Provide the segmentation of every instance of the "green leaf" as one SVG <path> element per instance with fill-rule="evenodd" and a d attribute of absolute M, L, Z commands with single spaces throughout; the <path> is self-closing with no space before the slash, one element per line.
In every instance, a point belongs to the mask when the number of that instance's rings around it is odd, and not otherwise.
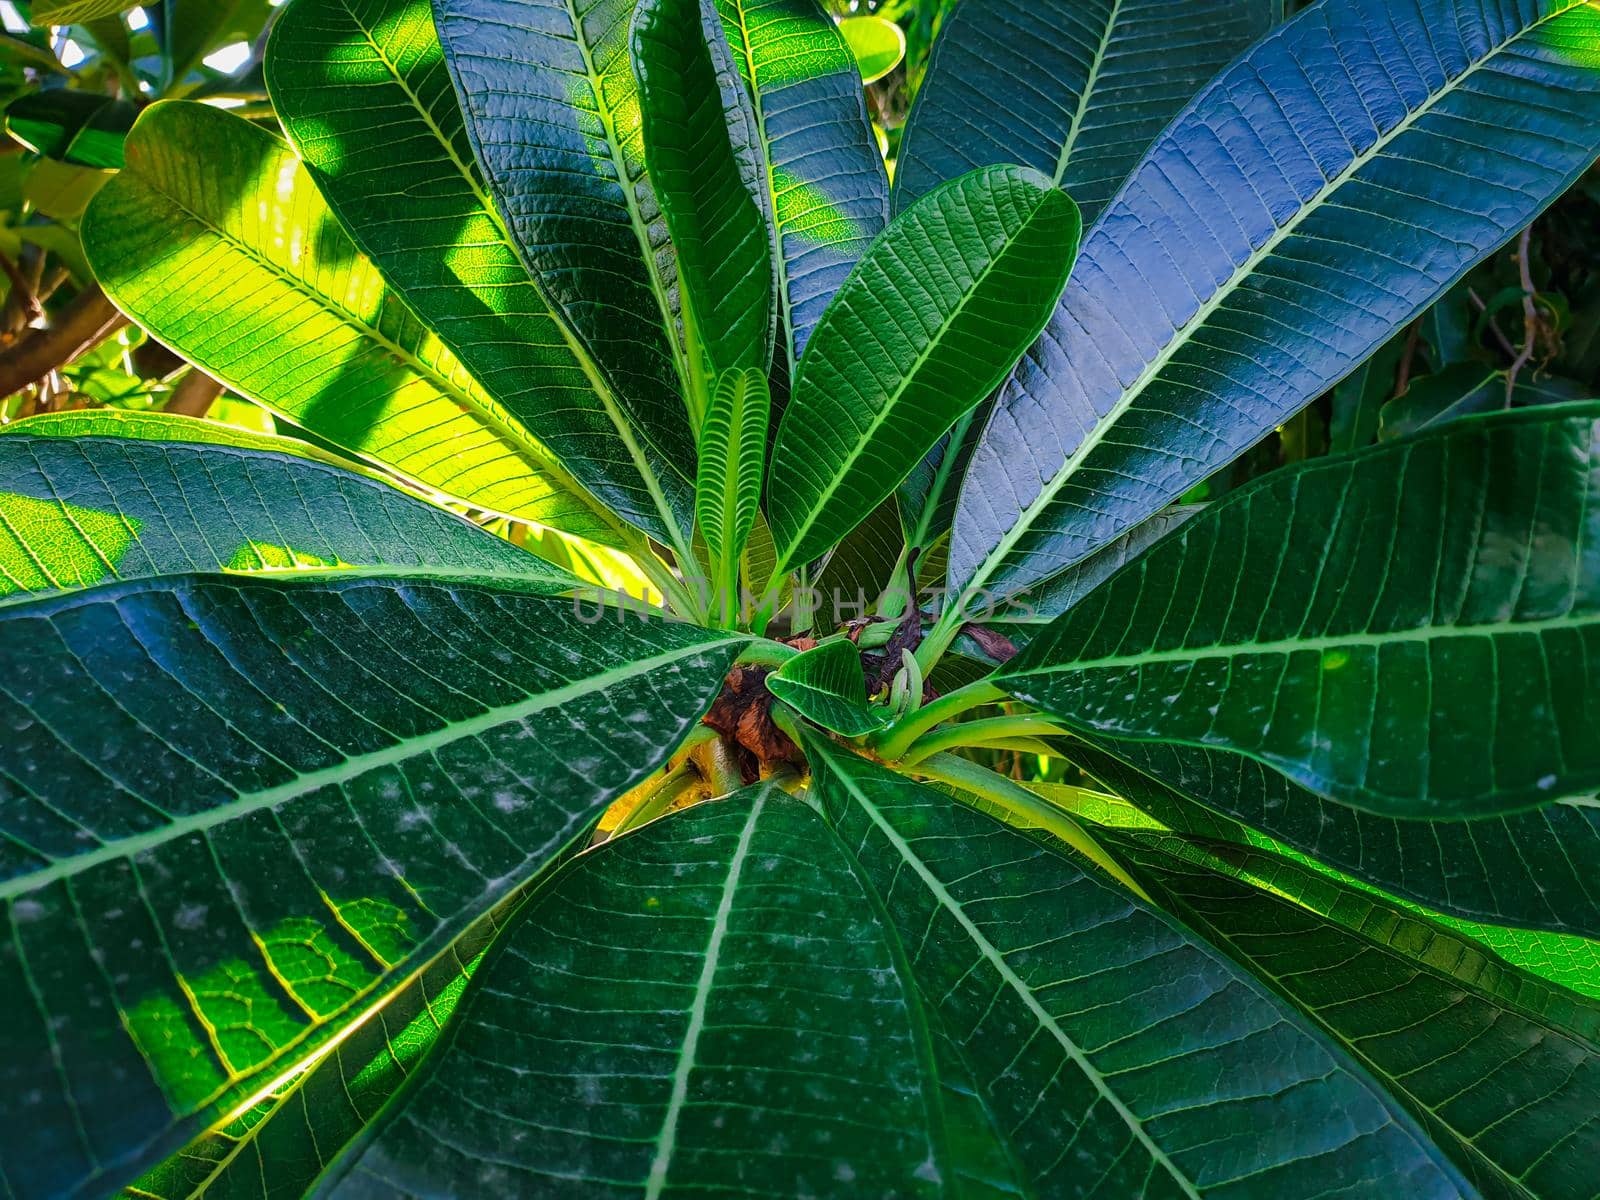
<path fill-rule="evenodd" d="M 219 1128 L 210 1130 L 131 1185 L 124 1195 L 165 1200 L 199 1200 L 221 1196 L 268 1197 L 307 1194 L 338 1152 L 368 1126 L 382 1107 L 424 1060 L 441 1034 L 490 943 L 523 898 L 526 887 L 478 921 L 346 1037 L 248 1111 Z"/>
<path fill-rule="evenodd" d="M 841 637 L 827 641 L 786 661 L 766 681 L 770 691 L 808 720 L 824 728 L 848 737 L 859 737 L 882 727 L 882 717 L 868 703 L 861 657 L 857 647 L 847 639 Z"/>
<path fill-rule="evenodd" d="M 468 140 L 526 266 L 611 390 L 625 399 L 640 438 L 650 443 L 663 462 L 678 465 L 682 475 L 658 479 L 672 544 L 682 562 L 692 561 L 694 435 L 679 383 L 691 375 L 676 333 L 675 264 L 656 195 L 646 173 L 638 92 L 628 55 L 628 11 L 612 0 L 435 0 L 434 12 L 446 62 L 464 112 Z"/>
<path fill-rule="evenodd" d="M 1403 897 L 1313 858 L 1278 839 L 1199 809 L 1170 792 L 1160 799 L 1155 782 L 1146 779 L 1128 789 L 1141 803 L 1089 788 L 1034 782 L 1025 786 L 1078 819 L 1115 830 L 1173 832 L 1184 839 L 1185 855 L 1205 854 L 1208 867 L 1236 875 L 1243 874 L 1302 905 L 1360 931 L 1366 909 L 1340 899 L 1350 888 L 1413 914 L 1476 946 L 1472 953 L 1498 959 L 1523 972 L 1593 1001 L 1600 1001 L 1600 942 L 1569 933 L 1510 927 L 1457 916 Z M 1109 756 L 1090 751 L 1085 743 L 1055 741 L 1052 748 L 1086 771 L 1102 774 Z M 1246 867 L 1257 852 L 1268 862 L 1290 861 L 1294 871 L 1252 874 Z M 1119 762 L 1109 774 L 1124 781 L 1134 778 L 1134 773 Z M 1178 822 L 1174 828 L 1152 814 L 1156 809 Z"/>
<path fill-rule="evenodd" d="M 523 579 L 448 579 L 443 561 L 423 571 L 377 567 L 298 579 L 190 574 L 108 584 L 0 609 L 0 691 L 8 700 L 0 772 L 11 783 L 0 799 L 0 994 L 18 998 L 0 1032 L 0 1151 L 10 1187 L 21 1196 L 107 1190 L 159 1160 L 383 1001 L 476 920 L 587 831 L 603 810 L 657 767 L 706 711 L 742 641 L 660 621 L 584 620 L 569 599 L 542 596 Z"/>
<path fill-rule="evenodd" d="M 888 181 L 869 120 L 855 59 L 839 30 L 816 0 L 714 0 L 749 109 L 729 119 L 755 128 L 762 186 L 757 201 L 772 222 L 779 318 L 775 375 L 784 386 L 791 380 L 812 330 L 856 263 L 888 221 Z"/>
<path fill-rule="evenodd" d="M 1525 406 L 1592 399 L 1594 390 L 1564 379 L 1523 377 L 1508 389 L 1506 372 L 1484 364 L 1467 362 L 1448 365 L 1439 372 L 1413 380 L 1404 394 L 1390 401 L 1379 411 L 1378 437 L 1384 440 L 1407 436 L 1470 415 L 1497 411 L 1514 405 Z"/>
<path fill-rule="evenodd" d="M 1407 1114 L 1375 1090 L 1361 1069 L 1254 979 L 1174 921 L 1095 873 L 1058 842 L 1019 832 L 821 739 L 806 742 L 826 805 L 908 950 L 911 971 L 931 1011 L 958 1052 L 1022 1173 L 1025 1195 L 1282 1197 L 1318 1194 L 1332 1180 L 1405 1181 L 1407 1196 L 1472 1196 L 1472 1192 Z"/>
<path fill-rule="evenodd" d="M 952 541 L 949 582 L 953 591 L 1017 592 L 1087 557 L 1230 461 L 1335 383 L 1436 299 L 1475 262 L 1499 249 L 1592 161 L 1600 147 L 1600 10 L 1585 0 L 1560 0 L 1506 7 L 1497 0 L 1325 0 L 1300 12 L 1222 73 L 1162 134 L 1089 235 L 1056 314 L 1004 390 L 969 469 Z"/>
<path fill-rule="evenodd" d="M 1404 1104 L 1485 1195 L 1576 1197 L 1593 1189 L 1593 1166 L 1600 1154 L 1600 1125 L 1591 1118 L 1600 1108 L 1600 1006 L 1555 989 L 1483 953 L 1470 943 L 1392 904 L 1336 885 L 1293 864 L 1255 851 L 1220 859 L 1177 838 L 1132 834 L 1117 838 L 1119 848 L 1170 911 L 1281 993 Z M 1310 889 L 1318 906 L 1337 909 L 1337 920 L 1284 898 Z"/>
<path fill-rule="evenodd" d="M 1248 755 L 1324 797 L 1390 817 L 1484 817 L 1589 794 L 1600 786 L 1600 731 L 1585 699 L 1600 683 L 1600 575 L 1592 567 L 1600 539 L 1587 499 L 1600 484 L 1600 403 L 1460 421 L 1435 434 L 1273 473 L 1215 503 L 1044 631 L 996 677 L 996 684 L 1092 737 L 1167 741 Z"/>
<path fill-rule="evenodd" d="M 103 17 L 118 14 L 136 6 L 128 0 L 35 0 L 31 10 L 33 23 L 41 25 L 59 25 L 80 24 Z"/>
<path fill-rule="evenodd" d="M 128 166 L 100 193 L 84 224 L 85 252 L 109 297 L 156 336 L 234 390 L 340 447 L 384 463 L 402 475 L 490 510 L 550 525 L 612 545 L 619 538 L 614 523 L 526 430 L 489 398 L 443 344 L 423 326 L 349 241 L 287 146 L 254 125 L 213 107 L 189 102 L 165 102 L 148 108 L 128 138 Z"/>
<path fill-rule="evenodd" d="M 1093 222 L 1157 134 L 1212 76 L 1271 27 L 1278 4 L 1271 0 L 1175 0 L 1157 5 L 1136 5 L 1114 0 L 980 0 L 958 6 L 943 22 L 907 127 L 896 167 L 894 206 L 897 213 L 937 186 L 977 166 L 1020 162 L 1050 177 L 1080 204 L 1086 226 Z"/>
<path fill-rule="evenodd" d="M 465 1197 L 550 1194 L 935 1196 L 942 1194 L 928 1040 L 918 1000 L 902 977 L 900 948 L 827 823 L 807 805 L 767 785 L 666 818 L 581 857 L 533 897 L 485 960 L 424 1075 L 385 1116 L 382 1126 L 333 1170 L 334 1195 L 432 1193 Z"/>
<path fill-rule="evenodd" d="M 1408 334 L 1402 333 L 1390 339 L 1374 352 L 1354 371 L 1335 386 L 1331 394 L 1331 416 L 1329 428 L 1330 453 L 1343 453 L 1364 448 L 1377 440 L 1381 409 L 1394 397 L 1400 360 L 1405 353 L 1409 339 Z"/>
<path fill-rule="evenodd" d="M 808 580 L 813 595 L 802 594 L 799 599 L 813 608 L 820 623 L 813 628 L 829 632 L 851 619 L 867 615 L 886 590 L 897 587 L 904 591 L 904 570 L 896 578 L 896 567 L 903 567 L 904 539 L 896 498 L 890 496 L 831 550 L 823 563 Z M 901 600 L 903 606 L 910 597 L 889 597 Z"/>
<path fill-rule="evenodd" d="M 907 545 L 926 550 L 948 532 L 955 512 L 960 484 L 993 404 L 986 400 L 961 417 L 898 485 L 896 493 Z"/>
<path fill-rule="evenodd" d="M 642 0 L 634 17 L 632 43 L 649 172 L 676 249 L 691 383 L 706 392 L 720 373 L 744 367 L 767 372 L 773 353 L 773 280 L 767 222 L 745 182 L 754 130 L 741 130 L 739 150 L 732 143 L 709 39 L 724 40 L 720 22 L 709 0 Z"/>
<path fill-rule="evenodd" d="M 207 55 L 223 46 L 241 41 L 254 42 L 261 32 L 274 5 L 273 0 L 161 0 L 161 13 L 159 23 L 169 85 L 182 84 L 191 73 L 201 68 Z"/>
<path fill-rule="evenodd" d="M 1590 884 L 1600 866 L 1600 805 L 1594 797 L 1558 802 L 1526 812 L 1472 821 L 1392 820 L 1331 803 L 1258 762 L 1229 753 L 1167 743 L 1073 741 L 1064 747 L 1071 761 L 1173 829 L 1225 842 L 1259 844 L 1247 824 L 1313 859 L 1393 894 L 1464 920 L 1600 938 L 1600 905 Z"/>
<path fill-rule="evenodd" d="M 37 594 L 195 570 L 240 573 L 378 568 L 519 580 L 539 589 L 579 588 L 580 581 L 452 514 L 405 495 L 387 484 L 286 449 L 283 439 L 223 433 L 227 444 L 182 444 L 202 422 L 132 414 L 80 414 L 44 418 L 56 425 L 53 436 L 36 436 L 39 418 L 7 427 L 0 442 L 0 608 Z M 156 424 L 173 442 L 135 440 L 118 434 L 129 424 Z"/>
<path fill-rule="evenodd" d="M 552 451 L 579 481 L 618 514 L 664 543 L 672 543 L 693 477 L 681 445 L 655 446 L 650 437 L 662 414 L 634 406 L 631 393 L 613 388 L 578 339 L 554 312 L 548 295 L 526 269 L 473 155 L 429 7 L 410 0 L 294 0 L 275 25 L 267 56 L 267 78 L 279 117 L 329 206 L 376 266 L 510 417 Z M 398 176 L 410 181 L 404 205 L 394 203 L 393 183 Z"/>
<path fill-rule="evenodd" d="M 138 112 L 131 104 L 86 91 L 56 89 L 22 95 L 5 108 L 5 131 L 17 142 L 39 154 L 78 166 L 116 170 L 123 166 L 123 141 Z"/>
<path fill-rule="evenodd" d="M 781 568 L 815 558 L 861 522 L 952 424 L 994 390 L 1047 319 L 1073 265 L 1080 228 L 1073 201 L 1035 173 L 1022 168 L 1000 167 L 974 172 L 936 190 L 900 217 L 871 248 L 828 307 L 800 364 L 774 449 L 768 503 Z"/>
<path fill-rule="evenodd" d="M 864 83 L 870 84 L 883 78 L 900 65 L 906 55 L 906 36 L 896 23 L 881 16 L 862 15 L 843 18 L 838 24 L 839 30 L 854 55 Z"/>
<path fill-rule="evenodd" d="M 999 623 L 1008 630 L 1013 626 L 1037 626 L 1047 624 L 1081 602 L 1097 588 L 1129 564 L 1136 561 L 1151 547 L 1205 509 L 1206 505 L 1175 505 L 1154 515 L 1083 561 L 1030 590 L 1011 598 L 999 615 Z"/>
<path fill-rule="evenodd" d="M 719 378 L 700 436 L 696 503 L 697 525 L 707 544 L 713 567 L 712 585 L 716 588 L 737 589 L 739 564 L 757 519 L 767 443 L 770 397 L 764 370 L 725 371 Z M 736 609 L 739 597 L 731 595 L 726 598 Z"/>

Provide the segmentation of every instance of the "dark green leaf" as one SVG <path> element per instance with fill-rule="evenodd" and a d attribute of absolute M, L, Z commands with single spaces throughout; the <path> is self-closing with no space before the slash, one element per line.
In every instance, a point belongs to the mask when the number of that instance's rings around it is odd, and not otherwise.
<path fill-rule="evenodd" d="M 808 720 L 824 728 L 848 737 L 858 737 L 880 728 L 883 723 L 878 712 L 868 705 L 861 657 L 856 645 L 842 636 L 825 642 L 787 661 L 767 679 L 768 689 Z"/>
<path fill-rule="evenodd" d="M 12 138 L 37 153 L 77 166 L 116 170 L 123 166 L 123 142 L 138 112 L 131 104 L 86 91 L 57 89 L 23 95 L 6 107 L 5 130 Z"/>
<path fill-rule="evenodd" d="M 1402 333 L 1387 341 L 1332 390 L 1329 430 L 1330 453 L 1344 453 L 1370 446 L 1377 438 L 1381 410 L 1395 395 L 1399 363 L 1407 350 L 1409 335 Z"/>
<path fill-rule="evenodd" d="M 784 383 L 791 380 L 813 327 L 862 254 L 888 221 L 888 182 L 868 118 L 855 59 L 835 25 L 816 0 L 714 0 L 750 109 L 730 120 L 754 124 L 766 198 L 762 205 L 772 219 L 779 317 L 776 374 Z"/>
<path fill-rule="evenodd" d="M 901 975 L 899 948 L 829 826 L 808 805 L 764 786 L 665 819 L 585 855 L 534 896 L 480 967 L 443 1044 L 373 1138 L 336 1167 L 334 1196 L 425 1194 L 495 1198 L 514 1195 L 713 1196 L 940 1196 L 929 1049 L 918 1001 Z"/>
<path fill-rule="evenodd" d="M 1080 204 L 1086 224 L 1091 224 L 1161 129 L 1215 72 L 1271 28 L 1273 0 L 1175 0 L 1155 5 L 1106 0 L 965 0 L 943 23 L 897 159 L 894 204 L 897 213 L 940 184 L 978 166 L 1011 163 L 1029 165 L 1053 179 Z"/>
<path fill-rule="evenodd" d="M 0 896 L 8 920 L 0 944 L 0 994 L 17 998 L 0 1030 L 0 1159 L 18 1196 L 103 1190 L 140 1173 L 366 1012 L 591 826 L 609 803 L 649 774 L 701 717 L 742 641 L 659 621 L 580 620 L 571 600 L 536 596 L 525 581 L 447 580 L 437 569 L 355 568 L 299 580 L 180 574 L 11 604 L 0 611 L 0 693 L 6 697 L 6 737 L 0 741 Z"/>
<path fill-rule="evenodd" d="M 1600 403 L 1460 421 L 1435 434 L 1273 473 L 1213 504 L 1040 634 L 995 681 L 1092 737 L 1170 741 L 1243 754 L 1265 763 L 1317 794 L 1391 817 L 1482 817 L 1589 794 L 1600 784 L 1600 729 L 1586 699 L 1600 686 L 1600 521 L 1588 499 L 1600 485 Z"/>
<path fill-rule="evenodd" d="M 1070 759 L 1170 827 L 1205 837 L 1248 844 L 1252 835 L 1237 822 L 1245 822 L 1315 859 L 1394 894 L 1463 919 L 1600 938 L 1600 901 L 1592 885 L 1600 869 L 1600 799 L 1590 796 L 1508 816 L 1471 821 L 1391 820 L 1326 801 L 1258 762 L 1229 753 L 1167 743 L 1107 742 L 1103 745 L 1073 742 L 1066 747 Z"/>
<path fill-rule="evenodd" d="M 814 559 L 863 520 L 951 425 L 990 394 L 1048 318 L 1072 265 L 1080 230 L 1076 207 L 1036 172 L 1000 166 L 972 173 L 936 190 L 900 217 L 870 249 L 823 315 L 800 364 L 774 449 L 768 501 L 780 568 Z"/>
<path fill-rule="evenodd" d="M 677 257 L 691 385 L 707 394 L 719 373 L 745 367 L 767 372 L 773 353 L 773 279 L 767 222 L 746 184 L 740 157 L 754 151 L 755 130 L 742 128 L 739 149 L 733 145 L 708 37 L 724 40 L 720 22 L 709 0 L 642 0 L 634 17 L 633 50 L 649 175 L 666 217 Z"/>
<path fill-rule="evenodd" d="M 467 136 L 498 208 L 528 269 L 611 390 L 624 399 L 641 439 L 681 473 L 660 478 L 661 508 L 672 514 L 669 540 L 683 562 L 691 561 L 694 437 L 679 381 L 689 378 L 672 297 L 677 273 L 665 222 L 646 172 L 637 88 L 629 58 L 629 6 L 614 0 L 433 0 L 438 32 L 465 116 Z"/>
<path fill-rule="evenodd" d="M 1600 1160 L 1600 1077 L 1600 1008 L 1539 982 L 1411 913 L 1259 851 L 1216 857 L 1176 839 L 1147 834 L 1119 836 L 1118 846 L 1171 911 L 1281 993 L 1404 1103 L 1484 1194 L 1523 1197 L 1576 1197 L 1592 1193 L 1594 1163 Z M 1337 920 L 1282 898 L 1309 888 L 1317 905 L 1337 909 Z"/>
<path fill-rule="evenodd" d="M 1468 415 L 1497 411 L 1514 405 L 1525 406 L 1593 398 L 1593 390 L 1563 379 L 1524 377 L 1508 388 L 1506 372 L 1479 363 L 1452 364 L 1439 372 L 1413 380 L 1404 395 L 1390 401 L 1378 414 L 1380 439 L 1404 437 Z"/>
<path fill-rule="evenodd" d="M 614 388 L 555 314 L 539 279 L 530 278 L 476 163 L 428 6 L 408 0 L 295 0 L 276 25 L 269 48 L 267 77 L 281 120 L 333 212 L 383 274 L 517 424 L 542 441 L 587 488 L 625 518 L 667 544 L 684 513 L 693 472 L 680 444 L 658 448 L 649 438 L 662 414 L 632 407 L 633 393 Z M 404 203 L 395 203 L 394 181 L 402 176 L 408 184 Z M 680 405 L 673 398 L 668 416 L 676 420 Z"/>
<path fill-rule="evenodd" d="M 1090 235 L 1054 319 L 1008 383 L 969 468 L 951 548 L 950 586 L 1015 592 L 1085 558 L 1225 464 L 1327 389 L 1440 295 L 1476 261 L 1498 249 L 1591 162 L 1600 146 L 1600 9 L 1584 0 L 1506 6 L 1498 0 L 1324 0 L 1305 9 L 1228 68 L 1162 134 Z"/>
<path fill-rule="evenodd" d="M 379 460 L 398 472 L 483 508 L 548 524 L 615 545 L 615 520 L 606 515 L 538 441 L 483 391 L 441 341 L 425 328 L 349 241 L 286 144 L 240 118 L 197 102 L 165 102 L 145 111 L 128 140 L 128 166 L 101 192 L 84 224 L 84 248 L 106 293 L 151 332 L 222 382 L 340 447 Z"/>
<path fill-rule="evenodd" d="M 1337 1178 L 1352 1195 L 1397 1186 L 1408 1198 L 1474 1195 L 1406 1113 L 1381 1095 L 1355 1063 L 1312 1031 L 1276 996 L 1176 922 L 1104 879 L 1057 842 L 1020 832 L 820 739 L 807 740 L 827 807 L 907 947 L 913 976 L 994 1116 L 1033 1196 L 1315 1196 Z"/>

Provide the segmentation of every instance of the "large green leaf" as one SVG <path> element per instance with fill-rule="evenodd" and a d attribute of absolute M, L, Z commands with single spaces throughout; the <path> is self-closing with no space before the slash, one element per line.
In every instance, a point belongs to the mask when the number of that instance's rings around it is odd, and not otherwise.
<path fill-rule="evenodd" d="M 1153 835 L 1123 835 L 1117 845 L 1166 907 L 1288 998 L 1408 1107 L 1485 1195 L 1564 1198 L 1592 1194 L 1594 1163 L 1600 1160 L 1600 1006 L 1560 992 L 1488 957 L 1469 943 L 1393 905 L 1345 888 L 1321 899 L 1340 913 L 1336 921 L 1273 893 L 1278 887 L 1331 886 L 1326 879 L 1258 851 L 1224 862 L 1180 840 Z"/>
<path fill-rule="evenodd" d="M 1090 736 L 1174 742 L 1249 755 L 1324 797 L 1394 817 L 1482 817 L 1591 794 L 1600 784 L 1600 726 L 1587 701 L 1600 682 L 1600 515 L 1589 500 L 1600 488 L 1600 403 L 1497 415 L 1456 423 L 1435 434 L 1271 474 L 1213 504 L 1040 634 L 996 679 L 996 684 Z"/>
<path fill-rule="evenodd" d="M 1081 226 L 1072 200 L 1036 173 L 1022 168 L 997 167 L 971 173 L 936 190 L 896 220 L 861 260 L 820 321 L 799 366 L 774 449 L 767 504 L 781 567 L 808 562 L 832 546 L 894 491 L 909 464 L 920 460 L 954 422 L 990 394 L 1047 320 L 1071 269 Z"/>
<path fill-rule="evenodd" d="M 951 543 L 951 588 L 1019 591 L 1085 558 L 1225 464 L 1327 389 L 1441 294 L 1477 260 L 1499 248 L 1592 161 L 1600 146 L 1600 7 L 1583 0 L 1326 0 L 1308 7 L 1223 72 L 1163 133 L 1089 235 L 1056 315 L 1005 388 L 968 471 Z"/>
<path fill-rule="evenodd" d="M 89 430 L 64 436 L 29 436 L 27 422 L 0 435 L 0 604 L 16 604 L 35 594 L 191 571 L 249 573 L 366 567 L 523 580 L 534 588 L 559 590 L 581 587 L 579 580 L 457 517 L 375 480 L 273 447 L 269 439 L 240 438 L 235 446 L 164 443 L 95 434 L 98 421 Z M 190 422 L 173 421 L 168 435 L 182 439 Z"/>
<path fill-rule="evenodd" d="M 0 790 L 0 994 L 17 999 L 0 1030 L 0 1155 L 12 1193 L 20 1198 L 108 1188 L 137 1174 L 305 1057 L 400 986 L 466 928 L 588 830 L 607 805 L 657 767 L 707 709 L 742 641 L 656 620 L 583 619 L 568 599 L 541 596 L 522 578 L 459 580 L 401 568 L 358 568 L 301 579 L 192 574 L 107 584 L 0 609 L 0 694 L 5 697 Z"/>
<path fill-rule="evenodd" d="M 307 1194 L 340 1150 L 362 1132 L 432 1049 L 488 946 L 522 898 L 519 892 L 473 925 L 375 1012 L 299 1074 L 285 1080 L 253 1108 L 205 1134 L 143 1176 L 123 1193 L 127 1197 L 181 1200 L 240 1198 L 258 1200 Z"/>
<path fill-rule="evenodd" d="M 585 855 L 535 895 L 484 961 L 443 1043 L 376 1133 L 334 1168 L 332 1195 L 575 1196 L 916 1196 L 941 1194 L 936 1102 L 920 1003 L 901 974 L 899 946 L 826 822 L 807 805 L 765 785 L 669 818 Z"/>
<path fill-rule="evenodd" d="M 1600 866 L 1600 801 L 1590 796 L 1505 816 L 1464 821 L 1393 820 L 1325 800 L 1259 762 L 1230 753 L 1177 744 L 1118 741 L 1102 745 L 1074 741 L 1065 748 L 1070 758 L 1094 777 L 1176 830 L 1226 842 L 1253 844 L 1253 828 L 1359 880 L 1443 913 L 1472 921 L 1600 938 L 1600 899 L 1592 885 Z"/>
<path fill-rule="evenodd" d="M 767 223 L 744 177 L 754 165 L 738 156 L 751 154 L 757 136 L 748 124 L 738 124 L 740 147 L 734 147 L 710 41 L 714 38 L 727 58 L 721 25 L 710 0 L 642 0 L 633 21 L 633 52 L 650 177 L 664 211 L 677 256 L 688 366 L 698 402 L 708 404 L 711 385 L 720 372 L 747 367 L 767 372 L 773 353 L 774 283 Z"/>
<path fill-rule="evenodd" d="M 721 590 L 721 596 L 713 595 L 713 610 L 736 614 L 741 600 L 737 594 L 740 560 L 757 520 L 767 445 L 770 398 L 765 372 L 752 369 L 726 371 L 719 377 L 700 436 L 696 501 L 697 527 L 706 542 L 712 567 L 711 588 Z M 754 585 L 762 587 L 770 572 Z"/>
<path fill-rule="evenodd" d="M 1050 176 L 1080 204 L 1086 224 L 1093 222 L 1160 130 L 1215 73 L 1270 28 L 1282 0 L 1176 0 L 1158 4 L 1105 0 L 965 0 L 944 20 L 906 130 L 896 167 L 894 205 L 897 213 L 940 184 L 977 166 L 1019 162 Z"/>
<path fill-rule="evenodd" d="M 682 474 L 659 479 L 666 507 L 673 513 L 671 543 L 688 563 L 693 511 L 694 437 L 680 384 L 690 376 L 677 333 L 676 266 L 657 198 L 646 172 L 638 91 L 629 58 L 629 20 L 634 6 L 614 0 L 432 0 L 438 32 L 465 117 L 466 133 L 494 200 L 531 274 L 615 393 L 626 398 L 641 435 Z"/>
<path fill-rule="evenodd" d="M 127 141 L 128 166 L 97 195 L 83 227 L 85 252 L 108 296 L 149 330 L 225 384 L 343 448 L 381 461 L 399 473 L 481 507 L 545 523 L 603 542 L 615 543 L 614 525 L 537 441 L 486 395 L 444 345 L 424 328 L 349 241 L 286 144 L 253 125 L 212 106 L 170 101 L 147 109 Z"/>
<path fill-rule="evenodd" d="M 887 223 L 889 190 L 885 169 L 868 119 L 861 80 L 853 53 L 817 0 L 714 0 L 750 109 L 729 120 L 754 123 L 764 195 L 757 200 L 772 221 L 779 317 L 775 374 L 783 383 L 791 380 L 813 328 L 855 264 Z"/>
<path fill-rule="evenodd" d="M 839 636 L 786 661 L 767 680 L 768 689 L 807 719 L 826 729 L 851 737 L 860 736 L 880 728 L 883 723 L 878 713 L 869 706 L 860 652 L 854 643 Z"/>
<path fill-rule="evenodd" d="M 1412 1198 L 1475 1195 L 1407 1113 L 1381 1094 L 1352 1059 L 1326 1041 L 1257 981 L 1170 918 L 1105 880 L 1058 843 L 1011 828 L 837 747 L 809 739 L 827 807 L 906 946 L 914 979 L 962 1059 L 1023 1177 L 1025 1194 L 1044 1196 L 1284 1197 L 1318 1195 L 1336 1178 L 1349 1195 L 1378 1194 L 1385 1187 Z"/>
<path fill-rule="evenodd" d="M 625 518 L 667 543 L 682 516 L 689 471 L 679 443 L 653 444 L 652 432 L 665 418 L 648 405 L 637 409 L 633 392 L 616 390 L 553 311 L 539 280 L 529 276 L 473 156 L 428 5 L 414 0 L 294 0 L 274 27 L 267 60 L 267 77 L 278 115 L 327 202 L 366 254 L 511 417 L 544 443 L 583 484 Z M 407 180 L 405 203 L 395 203 L 395 178 Z M 674 397 L 666 425 L 673 427 L 679 405 Z"/>

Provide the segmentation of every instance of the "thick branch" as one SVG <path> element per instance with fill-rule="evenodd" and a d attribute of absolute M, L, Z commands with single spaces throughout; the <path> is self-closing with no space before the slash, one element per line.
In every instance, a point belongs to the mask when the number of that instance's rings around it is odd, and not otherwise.
<path fill-rule="evenodd" d="M 51 326 L 28 331 L 12 346 L 0 353 L 0 397 L 10 396 L 70 363 L 127 324 L 128 320 L 112 305 L 98 285 L 92 285 L 79 294 L 59 315 Z"/>
<path fill-rule="evenodd" d="M 190 370 L 174 389 L 163 408 L 164 413 L 200 418 L 206 416 L 214 402 L 222 393 L 223 385 L 195 366 Z"/>

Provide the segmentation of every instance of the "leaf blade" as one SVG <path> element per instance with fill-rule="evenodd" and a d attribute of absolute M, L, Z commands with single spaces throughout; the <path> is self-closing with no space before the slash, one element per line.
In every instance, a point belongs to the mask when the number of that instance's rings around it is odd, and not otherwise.
<path fill-rule="evenodd" d="M 1013 593 L 1084 558 L 1224 464 L 1331 385 L 1535 215 L 1600 149 L 1595 65 L 1588 50 L 1599 16 L 1591 4 L 1562 0 L 1512 13 L 1487 0 L 1337 0 L 1295 16 L 1218 77 L 1157 141 L 1090 235 L 1057 314 L 1007 386 L 973 458 L 951 545 L 950 587 Z M 1371 109 L 1353 91 L 1348 72 L 1391 82 Z M 1019 420 L 1041 410 L 1049 416 L 1049 439 Z M 1230 132 L 1246 110 L 1253 130 L 1247 144 Z M 1294 165 L 1268 163 L 1265 146 L 1294 154 Z M 1179 203 L 1194 219 L 1171 223 L 1169 203 Z M 1293 331 L 1276 318 L 1288 305 L 1297 315 Z M 1398 243 L 1404 257 L 1379 252 Z"/>
<path fill-rule="evenodd" d="M 1067 196 L 1027 169 L 1004 167 L 976 171 L 936 190 L 897 220 L 863 257 L 820 321 L 800 364 L 774 447 L 768 501 L 780 568 L 809 561 L 858 524 L 898 485 L 908 462 L 918 462 L 950 426 L 994 389 L 1043 324 L 1071 270 L 1080 230 L 1076 207 Z"/>

